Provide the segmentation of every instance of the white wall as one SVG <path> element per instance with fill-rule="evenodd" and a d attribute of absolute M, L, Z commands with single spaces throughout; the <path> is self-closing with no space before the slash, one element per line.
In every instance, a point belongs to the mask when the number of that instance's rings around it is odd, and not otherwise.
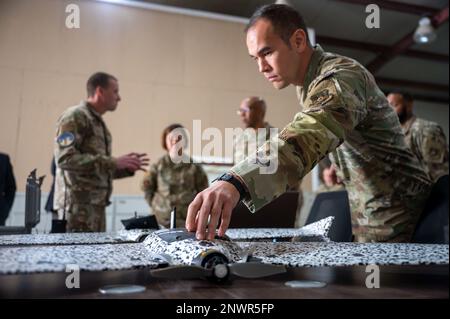
<path fill-rule="evenodd" d="M 0 151 L 10 154 L 19 191 L 24 191 L 25 180 L 31 170 L 37 167 L 39 175 L 49 175 L 57 119 L 63 110 L 85 98 L 85 84 L 89 76 L 96 71 L 106 71 L 118 77 L 122 99 L 116 111 L 105 115 L 105 121 L 113 136 L 113 155 L 118 156 L 131 152 L 147 152 L 154 163 L 165 152 L 160 145 L 160 135 L 164 128 L 171 123 L 181 123 L 192 132 L 193 120 L 201 120 L 201 128 L 213 127 L 222 130 L 242 126 L 236 110 L 244 97 L 256 95 L 265 99 L 268 105 L 267 119 L 273 126 L 281 128 L 290 122 L 299 109 L 294 87 L 278 91 L 258 72 L 256 64 L 248 55 L 242 23 L 176 14 L 87 0 L 0 0 L 0 94 L 2 98 L 0 105 Z M 142 171 L 134 177 L 114 181 L 114 194 L 137 195 L 142 194 L 139 187 Z M 65 25 L 67 14 L 64 9 L 72 2 L 80 6 L 80 29 L 68 29 Z M 43 190 L 50 186 L 46 181 Z"/>

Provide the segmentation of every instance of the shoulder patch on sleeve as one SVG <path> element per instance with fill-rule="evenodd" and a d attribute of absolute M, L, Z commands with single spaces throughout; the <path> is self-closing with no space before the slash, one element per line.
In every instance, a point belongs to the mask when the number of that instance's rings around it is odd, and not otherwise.
<path fill-rule="evenodd" d="M 75 137 L 73 133 L 69 132 L 62 132 L 57 138 L 57 142 L 60 147 L 67 147 L 73 145 L 73 144 L 75 141 Z"/>
<path fill-rule="evenodd" d="M 333 94 L 328 90 L 330 89 L 324 89 L 319 92 L 315 94 L 310 97 L 311 103 L 316 105 L 319 104 L 324 104 L 328 102 L 333 99 Z"/>

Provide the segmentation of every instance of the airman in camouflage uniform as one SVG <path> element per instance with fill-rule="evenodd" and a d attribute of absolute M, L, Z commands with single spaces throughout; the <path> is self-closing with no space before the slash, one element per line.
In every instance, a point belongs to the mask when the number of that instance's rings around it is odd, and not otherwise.
<path fill-rule="evenodd" d="M 145 175 L 142 181 L 141 186 L 147 202 L 156 216 L 159 224 L 167 228 L 170 227 L 170 214 L 173 208 L 176 207 L 176 221 L 177 227 L 183 227 L 186 219 L 188 205 L 194 199 L 195 195 L 209 186 L 208 179 L 206 174 L 200 165 L 192 163 L 192 160 L 178 163 L 174 163 L 171 159 L 169 154 L 166 154 L 150 167 L 149 171 Z"/>
<path fill-rule="evenodd" d="M 255 96 L 244 98 L 239 107 L 238 113 L 245 128 L 242 134 L 238 135 L 234 142 L 234 164 L 237 164 L 253 153 L 274 135 L 278 134 L 278 129 L 272 127 L 269 123 L 264 121 L 267 106 L 264 100 Z M 301 181 L 300 179 L 299 184 L 289 189 L 289 191 L 298 192 L 299 194 L 297 206 L 299 213 L 303 204 L 303 193 L 301 187 Z"/>
<path fill-rule="evenodd" d="M 388 103 L 384 95 L 378 88 L 371 74 L 357 62 L 348 58 L 325 52 L 318 45 L 314 50 L 309 64 L 303 86 L 297 88 L 299 99 L 303 109 L 279 135 L 278 158 L 279 165 L 276 173 L 271 175 L 257 174 L 259 167 L 243 163 L 231 169 L 247 184 L 250 196 L 244 201 L 254 211 L 268 203 L 281 194 L 289 185 L 293 185 L 316 165 L 319 160 L 328 153 L 332 153 L 331 160 L 343 178 L 343 182 L 348 192 L 352 215 L 353 233 L 356 241 L 408 241 L 413 232 L 429 192 L 430 182 L 422 167 L 406 145 L 397 117 Z"/>
<path fill-rule="evenodd" d="M 247 189 L 243 202 L 254 212 L 274 199 L 305 176 L 326 154 L 332 153 L 332 161 L 339 171 L 348 192 L 352 215 L 352 228 L 355 240 L 361 242 L 400 242 L 410 240 L 430 190 L 431 183 L 422 166 L 406 145 L 397 116 L 376 84 L 372 75 L 355 60 L 323 51 L 320 46 L 310 48 L 303 19 L 295 10 L 287 6 L 274 4 L 262 7 L 251 17 L 247 31 L 247 44 L 250 55 L 257 61 L 260 70 L 278 90 L 292 84 L 296 85 L 302 111 L 296 114 L 293 121 L 284 128 L 277 138 L 264 145 L 261 150 L 270 158 L 278 155 L 278 170 L 273 174 L 260 174 L 259 165 L 252 160 L 243 161 L 230 170 Z M 186 225 L 188 229 L 197 231 L 197 238 L 204 238 L 206 233 L 206 218 L 210 215 L 214 223 L 220 215 L 219 236 L 226 230 L 231 213 L 230 205 L 235 205 L 239 198 L 238 188 L 226 181 L 219 181 L 197 196 L 190 206 Z M 269 143 L 277 143 L 278 154 L 269 154 Z M 224 207 L 222 211 L 205 214 L 210 206 Z M 213 235 L 208 226 L 208 239 Z"/>
<path fill-rule="evenodd" d="M 413 152 L 425 166 L 427 172 L 430 178 L 435 182 L 442 176 L 449 174 L 449 151 L 445 135 L 442 128 L 437 123 L 418 118 L 414 116 L 404 124 L 404 130 L 406 142 L 410 147 Z"/>
<path fill-rule="evenodd" d="M 176 227 L 183 227 L 186 218 L 188 206 L 197 193 L 208 187 L 208 178 L 201 166 L 193 163 L 193 160 L 183 152 L 187 145 L 187 135 L 183 126 L 177 123 L 167 126 L 163 131 L 161 137 L 161 147 L 168 152 L 154 164 L 151 167 L 148 173 L 144 177 L 141 184 L 141 188 L 144 192 L 145 198 L 152 209 L 152 213 L 155 214 L 159 224 L 167 228 L 170 227 L 170 217 L 172 209 L 176 207 Z"/>
<path fill-rule="evenodd" d="M 336 170 L 334 167 L 335 166 L 331 166 L 326 168 L 322 171 L 323 181 L 319 186 L 316 191 L 316 193 L 330 192 L 341 191 L 345 190 L 345 188 L 341 180 L 337 175 Z"/>
<path fill-rule="evenodd" d="M 269 123 L 264 121 L 266 110 L 266 104 L 264 100 L 256 96 L 252 96 L 244 99 L 241 103 L 237 112 L 244 126 L 244 131 L 235 138 L 234 143 L 234 162 L 235 164 L 246 158 L 249 154 L 249 152 L 255 152 L 259 146 L 263 145 L 270 137 L 270 129 L 273 128 Z"/>
<path fill-rule="evenodd" d="M 442 176 L 449 174 L 449 151 L 445 135 L 442 128 L 436 123 L 419 118 L 413 115 L 413 99 L 409 94 L 403 93 L 391 93 L 387 96 L 389 101 L 396 111 L 403 129 L 405 136 L 405 141 L 412 151 L 424 165 L 427 173 L 432 181 L 435 182 Z"/>
<path fill-rule="evenodd" d="M 112 182 L 113 178 L 132 176 L 137 169 L 141 169 L 145 161 L 142 156 L 146 154 L 137 154 L 133 153 L 117 158 L 111 157 L 111 135 L 101 116 L 104 112 L 114 110 L 120 100 L 118 93 L 117 81 L 112 76 L 102 73 L 95 73 L 88 82 L 88 101 L 84 101 L 79 105 L 71 107 L 64 112 L 58 120 L 54 151 L 57 166 L 55 180 L 55 190 L 54 205 L 58 211 L 59 217 L 67 219 L 67 232 L 105 232 L 105 207 L 110 204 L 109 199 L 112 192 Z"/>

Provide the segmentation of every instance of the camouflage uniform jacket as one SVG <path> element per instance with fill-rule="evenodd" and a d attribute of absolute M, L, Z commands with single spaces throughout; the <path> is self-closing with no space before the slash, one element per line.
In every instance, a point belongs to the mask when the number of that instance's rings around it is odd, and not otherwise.
<path fill-rule="evenodd" d="M 449 174 L 449 151 L 445 135 L 442 128 L 437 123 L 418 118 L 414 116 L 403 125 L 406 141 L 413 153 L 418 157 L 420 161 L 424 163 L 425 168 L 430 178 L 435 183 L 441 176 Z"/>
<path fill-rule="evenodd" d="M 55 179 L 55 195 L 54 204 L 59 211 L 65 207 L 69 213 L 73 204 L 89 204 L 103 207 L 108 205 L 112 189 L 112 179 L 134 175 L 126 170 L 117 171 L 115 161 L 111 154 L 111 135 L 100 115 L 84 101 L 80 105 L 71 107 L 64 112 L 58 120 L 54 151 L 57 167 Z"/>
<path fill-rule="evenodd" d="M 277 138 L 264 145 L 260 152 L 268 154 L 270 143 L 277 143 L 278 149 L 277 154 L 268 155 L 269 159 L 278 155 L 278 168 L 274 174 L 259 174 L 259 165 L 251 161 L 243 161 L 230 170 L 240 176 L 250 193 L 244 201 L 252 212 L 268 203 L 281 194 L 311 170 L 326 154 L 333 152 L 332 158 L 349 194 L 349 200 L 351 207 L 353 232 L 357 241 L 379 241 L 390 240 L 406 230 L 410 236 L 430 190 L 430 181 L 422 166 L 408 148 L 397 116 L 376 84 L 372 75 L 355 60 L 323 51 L 320 46 L 315 46 L 302 87 L 297 88 L 298 97 L 303 110 L 296 114 L 293 121 L 282 130 Z"/>
<path fill-rule="evenodd" d="M 168 154 L 166 154 L 150 167 L 149 171 L 145 174 L 141 184 L 141 188 L 145 195 L 145 198 L 161 225 L 168 227 L 170 223 L 170 213 L 175 206 L 177 210 L 177 227 L 184 227 L 188 207 L 190 203 L 198 193 L 208 187 L 208 179 L 206 174 L 200 165 L 192 163 L 192 159 L 187 163 L 174 163 Z"/>

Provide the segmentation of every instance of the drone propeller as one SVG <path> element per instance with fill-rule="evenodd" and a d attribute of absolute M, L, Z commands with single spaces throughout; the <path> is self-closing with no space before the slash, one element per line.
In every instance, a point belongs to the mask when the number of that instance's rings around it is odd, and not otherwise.
<path fill-rule="evenodd" d="M 244 262 L 242 263 L 220 264 L 215 265 L 209 269 L 194 265 L 186 265 L 172 266 L 151 271 L 152 276 L 159 278 L 182 279 L 208 278 L 217 281 L 224 281 L 230 274 L 244 278 L 259 278 L 287 272 L 284 266 L 268 264 L 264 264 L 259 262 Z"/>
<path fill-rule="evenodd" d="M 198 278 L 207 277 L 211 276 L 212 270 L 208 269 L 197 266 L 185 265 L 178 266 L 172 266 L 164 268 L 156 269 L 151 271 L 152 276 L 159 278 L 184 279 L 193 279 Z"/>
<path fill-rule="evenodd" d="M 259 278 L 284 273 L 286 272 L 286 267 L 279 265 L 268 264 L 264 264 L 259 262 L 245 262 L 243 263 L 233 263 L 228 265 L 231 273 L 237 276 L 245 278 Z"/>

